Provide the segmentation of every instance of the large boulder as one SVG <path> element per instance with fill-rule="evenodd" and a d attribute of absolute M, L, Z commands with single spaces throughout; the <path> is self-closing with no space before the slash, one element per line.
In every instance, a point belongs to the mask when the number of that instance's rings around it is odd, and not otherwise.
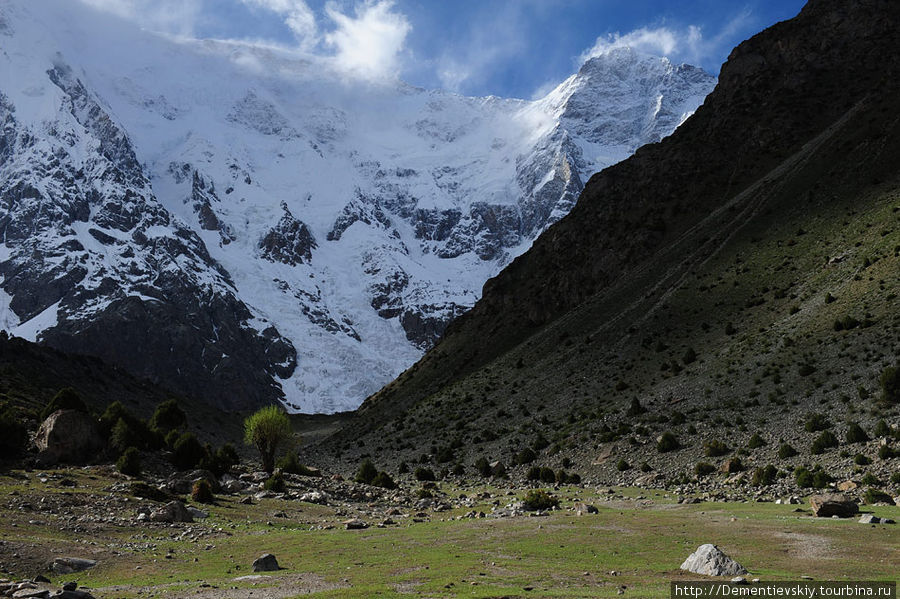
<path fill-rule="evenodd" d="M 712 544 L 703 544 L 682 563 L 681 569 L 693 573 L 710 576 L 736 576 L 749 573 L 743 566 L 732 559 L 716 546 Z"/>
<path fill-rule="evenodd" d="M 54 559 L 50 566 L 50 570 L 54 573 L 60 575 L 70 574 L 86 570 L 96 565 L 97 561 L 85 558 L 69 557 L 61 557 Z"/>
<path fill-rule="evenodd" d="M 832 493 L 828 494 L 814 495 L 810 497 L 810 502 L 814 515 L 818 517 L 826 517 L 837 516 L 843 518 L 854 517 L 859 511 L 857 502 L 847 495 Z"/>
<path fill-rule="evenodd" d="M 165 506 L 152 512 L 149 519 L 155 522 L 162 522 L 169 523 L 180 522 L 189 523 L 194 521 L 192 514 L 181 501 L 176 500 L 166 504 Z"/>
<path fill-rule="evenodd" d="M 204 480 L 208 482 L 213 492 L 218 492 L 220 488 L 219 481 L 213 473 L 207 470 L 201 469 L 197 469 L 189 472 L 178 472 L 171 475 L 162 485 L 162 489 L 167 492 L 174 495 L 181 495 L 191 493 L 193 485 L 200 480 Z"/>
<path fill-rule="evenodd" d="M 280 569 L 280 567 L 276 558 L 273 554 L 264 554 L 255 560 L 252 565 L 253 572 L 276 571 Z"/>
<path fill-rule="evenodd" d="M 39 460 L 45 464 L 68 463 L 84 463 L 96 458 L 98 453 L 102 451 L 105 445 L 99 434 L 96 424 L 93 418 L 87 414 L 74 410 L 58 410 L 46 418 L 38 430 L 34 442 L 39 452 Z"/>

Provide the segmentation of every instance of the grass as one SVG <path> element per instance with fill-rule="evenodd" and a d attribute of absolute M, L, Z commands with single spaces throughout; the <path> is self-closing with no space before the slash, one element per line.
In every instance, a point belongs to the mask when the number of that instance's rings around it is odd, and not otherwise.
<path fill-rule="evenodd" d="M 16 512 L 5 505 L 0 514 L 0 533 L 5 542 L 16 547 L 32 546 L 46 554 L 96 556 L 101 564 L 83 573 L 52 578 L 56 584 L 72 579 L 99 592 L 114 587 L 116 597 L 147 597 L 156 593 L 193 595 L 204 583 L 220 589 L 278 587 L 298 577 L 325 581 L 322 597 L 466 597 L 529 596 L 555 597 L 614 596 L 623 584 L 630 596 L 667 597 L 669 581 L 697 578 L 677 570 L 681 562 L 700 544 L 713 541 L 762 580 L 795 579 L 801 575 L 833 580 L 894 579 L 900 565 L 900 530 L 896 525 L 864 526 L 852 520 L 821 520 L 793 512 L 794 506 L 765 503 L 706 503 L 681 506 L 663 492 L 621 488 L 613 501 L 593 490 L 569 487 L 554 491 L 564 508 L 543 517 L 455 519 L 472 509 L 490 513 L 491 504 L 482 500 L 474 507 L 430 514 L 430 521 L 415 523 L 397 516 L 398 526 L 346 532 L 338 524 L 348 516 L 330 507 L 268 498 L 248 506 L 225 496 L 210 508 L 211 518 L 195 524 L 168 526 L 105 522 L 86 534 L 59 526 L 54 514 Z M 75 490 L 0 477 L 0 490 L 6 498 L 49 496 L 55 502 L 59 493 L 81 494 L 84 503 L 108 493 L 113 479 L 70 471 L 65 474 L 79 483 Z M 251 561 L 268 551 L 275 554 L 284 569 L 257 580 L 233 580 L 249 574 Z M 600 514 L 577 516 L 571 509 L 575 500 L 597 504 Z M 358 504 L 359 516 L 374 524 L 380 521 L 366 504 Z M 900 519 L 899 507 L 875 507 L 876 515 Z M 10 572 L 16 578 L 35 576 L 38 560 L 28 569 Z M 132 497 L 123 515 L 132 517 L 137 504 Z M 516 497 L 500 495 L 500 506 L 525 494 L 517 490 Z M 121 502 L 126 498 L 114 492 L 105 499 Z M 457 496 L 461 489 L 444 486 L 443 491 Z M 335 528 L 321 530 L 323 520 Z M 288 518 L 272 516 L 282 510 Z"/>

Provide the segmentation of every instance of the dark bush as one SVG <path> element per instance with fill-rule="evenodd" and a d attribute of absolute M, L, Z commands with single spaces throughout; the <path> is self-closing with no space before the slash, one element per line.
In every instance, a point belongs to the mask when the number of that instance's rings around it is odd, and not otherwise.
<path fill-rule="evenodd" d="M 667 431 L 662 434 L 657 443 L 657 452 L 664 453 L 670 452 L 680 448 L 680 444 L 675 436 L 672 432 Z"/>
<path fill-rule="evenodd" d="M 171 500 L 171 496 L 158 488 L 150 485 L 144 482 L 137 481 L 130 484 L 130 494 L 136 497 L 148 499 L 153 501 L 166 502 Z"/>
<path fill-rule="evenodd" d="M 581 480 L 580 474 L 572 473 L 570 474 L 565 472 L 564 470 L 559 470 L 556 474 L 555 478 L 555 482 L 562 484 L 580 484 Z"/>
<path fill-rule="evenodd" d="M 193 483 L 191 493 L 191 497 L 193 501 L 201 503 L 214 503 L 214 497 L 211 485 L 207 480 L 202 479 Z"/>
<path fill-rule="evenodd" d="M 695 465 L 695 473 L 698 477 L 707 475 L 715 472 L 716 468 L 715 466 L 709 463 L 705 462 L 700 462 Z"/>
<path fill-rule="evenodd" d="M 269 491 L 281 493 L 286 491 L 286 484 L 283 476 L 280 471 L 277 471 L 267 479 L 264 484 L 264 489 Z"/>
<path fill-rule="evenodd" d="M 805 467 L 800 467 L 795 470 L 795 477 L 797 485 L 804 488 L 815 488 L 819 489 L 827 487 L 829 483 L 833 480 L 830 476 L 819 467 L 811 471 Z"/>
<path fill-rule="evenodd" d="M 644 461 L 645 462 L 642 462 L 639 468 L 641 471 L 645 473 L 650 472 L 654 469 L 650 466 L 648 462 Z"/>
<path fill-rule="evenodd" d="M 704 442 L 703 446 L 705 455 L 708 457 L 719 457 L 728 454 L 730 451 L 729 447 L 723 442 L 717 439 L 713 439 L 708 441 Z"/>
<path fill-rule="evenodd" d="M 474 467 L 479 473 L 482 477 L 487 477 L 491 476 L 491 469 L 490 465 L 488 461 L 485 457 L 481 457 L 476 460 Z"/>
<path fill-rule="evenodd" d="M 121 473 L 130 476 L 139 476 L 141 472 L 141 463 L 139 451 L 136 447 L 130 446 L 123 451 L 116 463 L 117 470 Z"/>
<path fill-rule="evenodd" d="M 889 494 L 877 489 L 869 488 L 864 494 L 864 499 L 867 504 L 884 503 L 893 504 L 893 500 Z"/>
<path fill-rule="evenodd" d="M 125 419 L 119 418 L 111 431 L 108 444 L 114 455 L 122 455 L 129 447 L 133 447 L 138 436 Z"/>
<path fill-rule="evenodd" d="M 465 473 L 465 467 L 460 463 L 456 463 L 452 469 L 451 468 L 451 473 L 455 476 L 463 476 Z"/>
<path fill-rule="evenodd" d="M 686 351 L 682 357 L 682 362 L 686 365 L 693 363 L 697 358 L 697 354 L 693 348 L 689 347 Z"/>
<path fill-rule="evenodd" d="M 404 461 L 399 464 L 398 469 L 398 473 L 401 474 L 405 474 L 409 472 L 409 468 L 408 464 Z"/>
<path fill-rule="evenodd" d="M 559 500 L 543 490 L 539 489 L 535 489 L 527 492 L 523 501 L 523 505 L 524 509 L 529 511 L 548 510 L 559 506 Z"/>
<path fill-rule="evenodd" d="M 378 474 L 378 471 L 373 462 L 369 459 L 365 459 L 361 464 L 354 479 L 356 483 L 367 484 L 372 484 L 372 482 Z"/>
<path fill-rule="evenodd" d="M 88 409 L 81 397 L 72 387 L 67 387 L 60 390 L 48 403 L 44 408 L 40 414 L 40 420 L 43 421 L 51 414 L 59 410 L 74 410 L 88 414 Z"/>
<path fill-rule="evenodd" d="M 825 415 L 818 413 L 811 413 L 807 415 L 805 422 L 804 427 L 807 432 L 819 432 L 831 428 L 832 425 Z"/>
<path fill-rule="evenodd" d="M 435 475 L 433 471 L 427 468 L 421 467 L 417 467 L 414 473 L 414 476 L 417 481 L 435 481 L 436 479 Z"/>
<path fill-rule="evenodd" d="M 869 486 L 877 486 L 882 484 L 882 481 L 876 476 L 870 472 L 866 472 L 861 479 L 861 484 Z"/>
<path fill-rule="evenodd" d="M 554 472 L 551 468 L 544 467 L 540 469 L 540 480 L 544 482 L 552 484 L 556 482 L 556 476 Z"/>
<path fill-rule="evenodd" d="M 205 449 L 191 432 L 185 432 L 179 436 L 174 444 L 173 449 L 172 461 L 175 466 L 181 470 L 188 470 L 197 466 L 206 455 Z"/>
<path fill-rule="evenodd" d="M 784 442 L 779 448 L 778 453 L 778 457 L 781 459 L 786 459 L 798 455 L 798 451 L 789 444 Z"/>
<path fill-rule="evenodd" d="M 638 398 L 633 398 L 629 407 L 626 413 L 629 416 L 637 416 L 646 412 L 646 409 L 643 407 Z"/>
<path fill-rule="evenodd" d="M 777 475 L 777 468 L 770 464 L 763 468 L 758 468 L 754 471 L 751 482 L 752 486 L 767 486 L 772 484 L 776 481 Z"/>
<path fill-rule="evenodd" d="M 900 403 L 900 366 L 893 366 L 885 369 L 880 375 L 881 395 L 880 402 L 886 406 L 892 406 Z"/>
<path fill-rule="evenodd" d="M 889 437 L 893 434 L 889 426 L 885 421 L 886 420 L 880 419 L 876 424 L 873 430 L 874 437 Z"/>
<path fill-rule="evenodd" d="M 532 463 L 537 457 L 537 454 L 530 447 L 526 447 L 526 448 L 522 450 L 516 455 L 515 462 L 516 465 L 524 465 Z"/>
<path fill-rule="evenodd" d="M 748 442 L 748 447 L 751 449 L 757 449 L 762 447 L 766 445 L 766 442 L 759 433 L 754 433 L 750 438 Z"/>
<path fill-rule="evenodd" d="M 455 459 L 455 455 L 453 450 L 449 447 L 442 447 L 437 451 L 435 458 L 437 463 L 440 464 L 451 462 Z"/>
<path fill-rule="evenodd" d="M 869 440 L 868 436 L 858 423 L 851 423 L 848 428 L 846 435 L 846 442 L 851 444 L 858 443 L 863 443 Z"/>
<path fill-rule="evenodd" d="M 887 445 L 883 445 L 879 447 L 878 455 L 880 459 L 885 460 L 895 457 L 897 453 L 891 446 Z"/>
<path fill-rule="evenodd" d="M 234 466 L 240 462 L 240 458 L 233 445 L 229 443 L 224 443 L 215 453 L 213 463 L 213 467 L 209 468 L 215 475 L 220 476 L 227 472 Z M 297 473 L 302 475 L 302 472 Z"/>
<path fill-rule="evenodd" d="M 375 477 L 371 480 L 371 485 L 391 490 L 397 488 L 397 484 L 387 472 L 383 471 L 379 471 Z"/>
<path fill-rule="evenodd" d="M 617 470 L 622 471 L 626 471 L 630 469 L 631 467 L 629 463 L 623 458 L 620 458 L 616 464 Z"/>
<path fill-rule="evenodd" d="M 854 463 L 857 465 L 863 466 L 871 464 L 871 460 L 866 456 L 862 454 L 856 454 L 854 458 Z"/>
<path fill-rule="evenodd" d="M 724 467 L 726 473 L 732 474 L 740 472 L 744 470 L 744 465 L 739 457 L 735 457 L 726 461 Z"/>
<path fill-rule="evenodd" d="M 526 479 L 532 481 L 536 481 L 540 480 L 541 474 L 541 467 L 537 466 L 533 466 L 529 468 L 526 474 Z"/>
<path fill-rule="evenodd" d="M 830 431 L 826 430 L 821 433 L 813 442 L 810 450 L 811 454 L 816 455 L 822 454 L 827 449 L 839 446 L 839 442 L 836 436 Z"/>
<path fill-rule="evenodd" d="M 174 399 L 170 399 L 159 404 L 149 422 L 149 427 L 164 434 L 176 429 L 183 427 L 187 422 L 187 418 L 185 413 Z"/>
<path fill-rule="evenodd" d="M 19 455 L 25 451 L 28 443 L 28 433 L 26 425 L 20 420 L 16 411 L 12 406 L 0 406 L 0 455 L 10 457 Z"/>

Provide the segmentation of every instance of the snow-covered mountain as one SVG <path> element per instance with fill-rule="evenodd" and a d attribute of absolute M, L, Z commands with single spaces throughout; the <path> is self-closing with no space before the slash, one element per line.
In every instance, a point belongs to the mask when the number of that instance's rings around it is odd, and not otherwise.
<path fill-rule="evenodd" d="M 449 320 L 474 304 L 485 281 L 527 248 L 540 232 L 570 210 L 589 175 L 672 132 L 702 101 L 716 81 L 702 70 L 620 48 L 592 59 L 542 100 L 472 98 L 390 82 L 356 81 L 330 69 L 325 62 L 282 49 L 233 42 L 173 39 L 139 30 L 123 21 L 65 0 L 9 0 L 0 7 L 0 328 L 71 351 L 93 354 L 187 394 L 239 409 L 280 397 L 291 410 L 326 412 L 352 408 L 412 363 L 439 337 Z"/>

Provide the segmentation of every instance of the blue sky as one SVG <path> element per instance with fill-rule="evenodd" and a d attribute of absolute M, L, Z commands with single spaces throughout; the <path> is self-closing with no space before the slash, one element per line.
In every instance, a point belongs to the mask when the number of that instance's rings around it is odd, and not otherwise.
<path fill-rule="evenodd" d="M 351 72 L 370 77 L 398 77 L 417 86 L 448 89 L 466 94 L 530 98 L 541 94 L 576 70 L 584 58 L 613 44 L 630 44 L 646 52 L 697 65 L 716 75 L 733 46 L 775 22 L 796 16 L 805 0 L 547 0 L 85 0 L 81 1 L 139 22 L 144 27 L 178 35 L 251 40 L 291 47 L 300 52 L 330 57 Z"/>

